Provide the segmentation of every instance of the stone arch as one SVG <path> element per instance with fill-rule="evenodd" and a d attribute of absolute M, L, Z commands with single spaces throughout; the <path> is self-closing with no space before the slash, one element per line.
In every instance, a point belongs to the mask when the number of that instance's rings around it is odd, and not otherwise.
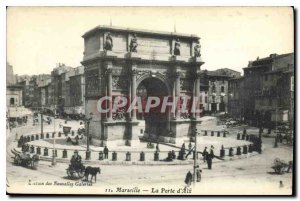
<path fill-rule="evenodd" d="M 147 73 L 145 73 L 138 78 L 137 77 L 136 86 L 140 86 L 138 85 L 143 81 L 148 78 L 156 78 L 163 82 L 165 85 L 167 89 L 168 93 L 168 95 L 172 95 L 172 91 L 168 81 L 167 82 L 166 76 L 162 75 L 164 74 L 158 73 L 154 73 L 150 71 Z"/>

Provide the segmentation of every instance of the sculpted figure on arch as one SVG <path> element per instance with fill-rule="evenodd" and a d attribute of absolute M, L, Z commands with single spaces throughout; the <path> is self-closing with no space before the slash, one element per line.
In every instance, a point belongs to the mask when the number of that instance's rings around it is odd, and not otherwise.
<path fill-rule="evenodd" d="M 111 51 L 113 46 L 113 42 L 110 32 L 108 32 L 105 39 L 105 44 L 104 49 L 107 50 Z"/>
<path fill-rule="evenodd" d="M 137 48 L 138 44 L 136 34 L 133 34 L 133 37 L 131 38 L 130 45 L 129 50 L 130 48 L 130 52 L 137 52 Z"/>

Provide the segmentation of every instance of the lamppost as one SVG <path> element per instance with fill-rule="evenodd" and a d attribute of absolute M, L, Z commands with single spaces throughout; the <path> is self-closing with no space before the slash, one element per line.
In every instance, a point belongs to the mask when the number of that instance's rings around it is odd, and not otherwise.
<path fill-rule="evenodd" d="M 194 157 L 193 176 L 193 184 L 195 188 L 196 181 L 197 167 L 198 169 L 197 160 L 197 154 L 198 156 L 197 151 L 197 136 L 198 134 L 197 129 L 194 130 L 195 134 L 195 146 L 194 150 L 195 148 Z"/>
<path fill-rule="evenodd" d="M 55 137 L 56 133 L 56 126 L 55 122 L 56 110 L 56 105 L 55 108 L 53 120 L 54 122 L 53 121 L 54 126 L 53 141 L 53 149 L 52 164 L 51 162 L 52 166 L 55 166 L 56 164 L 56 156 L 55 152 L 56 154 L 56 149 L 55 147 L 56 141 Z"/>
<path fill-rule="evenodd" d="M 90 141 L 89 128 L 90 122 L 93 117 L 92 118 L 93 114 L 94 113 L 90 113 L 90 118 L 86 118 L 85 121 L 87 125 L 87 130 L 86 134 L 87 132 L 86 138 L 87 136 L 87 145 L 86 156 L 86 160 L 90 160 L 91 158 L 91 153 L 89 145 L 90 147 Z"/>
<path fill-rule="evenodd" d="M 44 108 L 42 105 L 41 110 L 41 134 L 43 134 L 43 112 Z"/>

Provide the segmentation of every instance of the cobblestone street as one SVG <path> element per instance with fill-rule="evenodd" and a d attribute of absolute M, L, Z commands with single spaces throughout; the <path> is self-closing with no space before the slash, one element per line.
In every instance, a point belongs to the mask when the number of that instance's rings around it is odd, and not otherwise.
<path fill-rule="evenodd" d="M 247 158 L 235 159 L 231 161 L 221 161 L 217 159 L 213 159 L 213 169 L 208 171 L 207 165 L 200 159 L 200 166 L 202 170 L 202 179 L 200 183 L 196 183 L 195 188 L 200 188 L 204 195 L 213 190 L 216 194 L 247 192 L 257 194 L 264 194 L 264 192 L 279 194 L 287 194 L 291 193 L 292 185 L 292 173 L 287 173 L 280 175 L 276 175 L 271 167 L 275 158 L 283 159 L 286 161 L 292 160 L 293 156 L 292 147 L 280 143 L 278 148 L 273 148 L 274 142 L 274 138 L 263 138 L 264 150 L 262 154 L 258 154 Z M 84 188 L 80 188 L 78 192 L 87 192 L 91 193 L 91 188 L 97 187 L 93 193 L 103 193 L 107 189 L 111 189 L 114 193 L 118 193 L 116 187 L 133 188 L 143 183 L 143 193 L 151 193 L 151 188 L 185 188 L 184 180 L 186 173 L 193 170 L 192 160 L 190 164 L 174 165 L 163 164 L 157 165 L 101 165 L 101 175 L 98 175 L 96 184 L 93 180 L 92 186 Z M 91 183 L 79 180 L 71 180 L 67 178 L 66 170 L 68 163 L 59 163 L 54 167 L 51 166 L 51 162 L 40 161 L 37 171 L 18 166 L 14 166 L 12 163 L 10 150 L 11 146 L 7 146 L 7 177 L 8 185 L 17 186 L 21 186 L 26 191 L 30 189 L 35 184 L 48 182 L 52 183 L 59 182 L 61 186 L 56 186 L 49 188 L 43 188 L 47 193 L 54 192 L 59 192 L 59 188 L 76 188 L 76 182 L 85 186 Z M 7 137 L 7 144 L 16 144 L 10 142 L 14 141 L 14 135 L 15 129 Z M 20 132 L 27 132 L 33 128 L 27 129 L 16 129 Z M 284 182 L 284 188 L 279 188 L 279 180 Z M 33 129 L 39 130 L 38 125 Z M 222 189 L 217 187 L 222 185 Z"/>

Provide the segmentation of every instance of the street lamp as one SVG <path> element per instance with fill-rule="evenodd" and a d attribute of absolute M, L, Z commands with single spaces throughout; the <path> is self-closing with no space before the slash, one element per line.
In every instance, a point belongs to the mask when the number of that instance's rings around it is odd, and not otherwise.
<path fill-rule="evenodd" d="M 86 134 L 87 132 L 86 138 L 87 136 L 87 145 L 86 156 L 86 160 L 90 160 L 91 158 L 91 152 L 89 147 L 90 143 L 90 139 L 89 130 L 90 121 L 93 117 L 92 118 L 93 114 L 94 113 L 90 113 L 90 118 L 86 118 L 85 121 L 87 125 L 87 130 Z"/>
<path fill-rule="evenodd" d="M 54 122 L 53 121 L 54 126 L 54 130 L 53 143 L 53 151 L 52 162 L 52 166 L 55 166 L 56 164 L 56 153 L 55 155 L 56 151 L 55 145 L 56 143 L 55 135 L 56 133 L 56 126 L 55 122 L 56 110 L 56 106 L 55 108 L 53 120 Z"/>
<path fill-rule="evenodd" d="M 194 160 L 193 175 L 193 184 L 195 187 L 196 181 L 196 174 L 198 166 L 197 165 L 197 136 L 198 134 L 197 129 L 194 130 L 195 134 L 195 149 Z"/>

